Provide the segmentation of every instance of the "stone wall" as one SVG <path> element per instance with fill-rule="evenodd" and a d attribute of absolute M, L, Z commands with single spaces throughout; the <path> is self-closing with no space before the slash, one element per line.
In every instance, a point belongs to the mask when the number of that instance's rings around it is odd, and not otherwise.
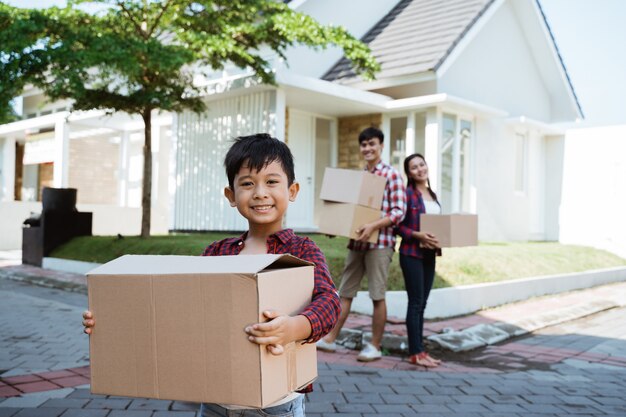
<path fill-rule="evenodd" d="M 382 120 L 382 114 L 370 114 L 339 118 L 338 123 L 338 167 L 349 169 L 360 169 L 362 166 L 362 159 L 359 148 L 358 136 L 361 131 L 368 127 L 372 127 L 381 128 Z"/>

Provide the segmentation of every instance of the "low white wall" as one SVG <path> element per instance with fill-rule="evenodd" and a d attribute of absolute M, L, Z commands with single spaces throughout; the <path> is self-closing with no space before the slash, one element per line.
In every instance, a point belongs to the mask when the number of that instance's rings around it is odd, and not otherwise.
<path fill-rule="evenodd" d="M 564 148 L 564 166 L 562 196 L 560 210 L 560 230 L 559 241 L 562 243 L 592 246 L 610 251 L 622 257 L 626 257 L 626 223 L 624 216 L 626 209 L 626 125 L 608 127 L 573 129 L 566 132 Z"/>
<path fill-rule="evenodd" d="M 93 212 L 92 234 L 97 235 L 114 235 L 118 234 L 127 235 L 139 235 L 141 230 L 141 208 L 135 208 L 98 205 L 90 204 L 77 204 L 78 211 L 85 212 Z"/>
<path fill-rule="evenodd" d="M 78 274 L 85 274 L 95 268 L 102 265 L 98 263 L 94 263 L 49 257 L 44 257 L 42 263 L 42 268 L 53 270 Z"/>
<path fill-rule="evenodd" d="M 8 202 L 0 202 L 0 250 L 8 250 L 21 249 L 22 245 L 22 227 L 23 221 L 30 217 L 32 213 L 41 213 L 41 203 L 37 202 L 18 202 L 10 201 Z"/>
<path fill-rule="evenodd" d="M 79 212 L 93 212 L 93 226 L 92 231 L 94 235 L 139 235 L 141 222 L 141 208 L 122 207 L 105 205 L 83 204 L 76 204 Z M 22 223 L 33 213 L 41 213 L 41 202 L 17 202 L 0 202 L 0 250 L 22 249 Z M 166 225 L 162 222 L 154 222 L 151 229 L 152 234 L 166 234 L 168 230 Z"/>
<path fill-rule="evenodd" d="M 530 278 L 492 283 L 470 285 L 431 290 L 424 318 L 430 319 L 452 317 L 472 313 L 480 310 L 530 298 L 545 295 L 592 287 L 613 282 L 626 281 L 626 267 L 618 267 L 577 273 Z M 388 291 L 386 297 L 388 315 L 402 318 L 406 317 L 407 301 L 406 291 Z M 372 315 L 372 303 L 367 292 L 361 290 L 353 302 L 351 310 L 357 313 Z"/>

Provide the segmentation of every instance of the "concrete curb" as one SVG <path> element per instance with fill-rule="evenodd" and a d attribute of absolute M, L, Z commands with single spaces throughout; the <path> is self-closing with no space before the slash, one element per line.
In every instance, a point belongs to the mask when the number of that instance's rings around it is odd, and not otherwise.
<path fill-rule="evenodd" d="M 448 288 L 435 289 L 431 291 L 425 313 L 425 319 L 440 319 L 454 317 L 473 313 L 488 308 L 495 307 L 539 296 L 555 294 L 576 290 L 588 288 L 610 283 L 626 281 L 626 266 L 610 268 L 573 273 L 526 278 L 507 281 L 460 286 Z M 388 316 L 402 317 L 406 316 L 407 298 L 405 291 L 388 291 L 386 296 Z M 351 311 L 359 314 L 372 315 L 372 304 L 367 291 L 360 291 L 353 301 Z"/>

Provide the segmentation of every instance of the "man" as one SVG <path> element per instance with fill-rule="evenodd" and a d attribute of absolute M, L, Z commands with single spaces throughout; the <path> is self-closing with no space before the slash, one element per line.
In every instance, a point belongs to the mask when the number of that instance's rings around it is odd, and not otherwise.
<path fill-rule="evenodd" d="M 359 136 L 360 151 L 366 163 L 366 170 L 371 173 L 385 177 L 387 181 L 384 192 L 381 210 L 381 218 L 373 222 L 362 225 L 357 229 L 358 239 L 350 241 L 348 246 L 349 252 L 345 262 L 339 293 L 341 300 L 341 314 L 335 328 L 324 338 L 317 341 L 317 347 L 321 350 L 333 352 L 337 349 L 335 341 L 349 314 L 352 301 L 360 287 L 360 283 L 366 274 L 368 280 L 369 294 L 373 304 L 372 329 L 372 339 L 370 343 L 366 343 L 356 359 L 362 362 L 373 361 L 381 358 L 381 344 L 387 315 L 385 297 L 389 269 L 395 245 L 394 227 L 403 220 L 406 210 L 406 200 L 405 189 L 401 175 L 396 169 L 382 161 L 381 156 L 384 144 L 384 134 L 378 129 L 371 127 L 362 131 Z M 379 230 L 378 242 L 374 244 L 367 242 L 371 234 Z"/>

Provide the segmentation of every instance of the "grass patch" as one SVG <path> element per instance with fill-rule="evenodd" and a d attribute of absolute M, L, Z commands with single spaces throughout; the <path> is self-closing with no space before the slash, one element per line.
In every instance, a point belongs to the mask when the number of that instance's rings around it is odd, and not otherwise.
<path fill-rule="evenodd" d="M 443 256 L 437 259 L 437 272 L 434 287 L 438 288 L 470 284 L 508 280 L 529 277 L 577 272 L 588 270 L 621 266 L 626 266 L 626 260 L 608 252 L 587 247 L 567 245 L 551 242 L 538 242 L 516 243 L 482 243 L 477 247 L 454 248 L 444 249 Z M 203 233 L 159 235 L 144 239 L 137 236 L 126 236 L 121 238 L 109 236 L 78 237 L 56 249 L 50 256 L 54 257 L 100 263 L 104 263 L 126 254 L 149 254 L 200 255 L 205 247 L 213 241 L 233 236 L 233 233 L 210 232 Z M 346 248 L 348 240 L 344 238 L 330 238 L 324 235 L 310 234 L 309 237 L 315 241 L 325 254 L 333 278 L 338 286 L 347 250 Z M 390 269 L 388 290 L 404 290 L 404 282 L 396 253 Z M 362 288 L 366 289 L 368 284 L 364 281 Z"/>

